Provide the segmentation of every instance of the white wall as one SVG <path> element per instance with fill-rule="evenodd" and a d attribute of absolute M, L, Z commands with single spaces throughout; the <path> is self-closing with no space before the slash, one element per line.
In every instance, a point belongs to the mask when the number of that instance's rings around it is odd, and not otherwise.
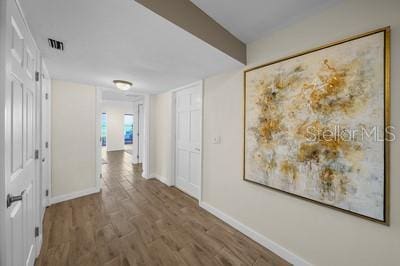
<path fill-rule="evenodd" d="M 400 157 L 399 141 L 391 142 L 391 196 L 390 201 L 391 223 L 389 227 L 321 206 L 250 183 L 242 181 L 243 151 L 243 69 L 205 79 L 204 118 L 204 142 L 203 201 L 251 228 L 271 240 L 315 265 L 372 265 L 400 265 L 400 166 L 397 162 Z M 400 82 L 398 74 L 400 70 L 400 1 L 351 0 L 342 2 L 295 24 L 274 32 L 266 38 L 248 45 L 248 68 L 354 35 L 389 25 L 392 27 L 392 125 L 400 129 Z M 222 136 L 222 144 L 212 144 L 213 136 Z"/>
<path fill-rule="evenodd" d="M 170 185 L 172 181 L 171 172 L 172 168 L 171 159 L 171 131 L 172 109 L 172 91 L 160 94 L 151 96 L 150 103 L 151 108 L 150 117 L 150 177 L 154 177 L 167 184 Z"/>
<path fill-rule="evenodd" d="M 96 87 L 57 80 L 52 80 L 51 130 L 52 138 L 51 150 L 52 160 L 52 197 L 56 199 L 61 199 L 66 195 L 72 194 L 76 195 L 82 192 L 94 191 L 96 187 Z"/>
<path fill-rule="evenodd" d="M 122 101 L 116 101 L 104 100 L 102 103 L 102 112 L 107 114 L 107 140 L 106 138 L 107 144 L 107 151 L 111 151 L 124 150 L 124 136 L 123 132 L 124 128 L 124 114 L 134 114 L 133 104 L 132 102 Z"/>

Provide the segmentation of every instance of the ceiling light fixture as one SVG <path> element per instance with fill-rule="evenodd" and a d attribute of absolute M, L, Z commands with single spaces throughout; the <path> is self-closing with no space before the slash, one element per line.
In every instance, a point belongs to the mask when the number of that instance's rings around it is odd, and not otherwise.
<path fill-rule="evenodd" d="M 132 83 L 127 81 L 121 80 L 114 80 L 113 82 L 117 88 L 124 91 L 128 90 L 132 87 Z"/>

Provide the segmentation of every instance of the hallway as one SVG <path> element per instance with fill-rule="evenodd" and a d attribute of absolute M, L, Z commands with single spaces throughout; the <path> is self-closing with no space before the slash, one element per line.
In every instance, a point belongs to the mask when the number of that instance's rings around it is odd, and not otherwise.
<path fill-rule="evenodd" d="M 108 152 L 105 159 L 109 162 L 103 165 L 103 178 L 102 191 L 103 192 L 50 206 L 46 212 L 44 222 L 44 236 L 41 254 L 35 265 L 66 265 L 199 265 L 288 265 L 285 261 L 246 237 L 210 214 L 198 207 L 197 202 L 175 188 L 168 187 L 154 179 L 146 180 L 141 177 L 141 169 L 131 165 L 131 157 L 127 152 Z"/>

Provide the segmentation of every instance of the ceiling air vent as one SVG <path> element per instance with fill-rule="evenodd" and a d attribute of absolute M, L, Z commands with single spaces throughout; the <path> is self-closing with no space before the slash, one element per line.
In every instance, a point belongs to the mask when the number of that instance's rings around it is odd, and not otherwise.
<path fill-rule="evenodd" d="M 52 39 L 49 38 L 48 41 L 50 47 L 57 50 L 63 51 L 64 49 L 64 44 L 63 42 Z"/>

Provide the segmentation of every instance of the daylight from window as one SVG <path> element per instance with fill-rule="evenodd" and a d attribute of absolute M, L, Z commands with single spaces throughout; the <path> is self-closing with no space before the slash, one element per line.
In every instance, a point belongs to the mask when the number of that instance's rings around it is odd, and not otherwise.
<path fill-rule="evenodd" d="M 132 144 L 133 140 L 133 115 L 131 114 L 125 114 L 124 117 L 124 143 L 127 144 Z"/>
<path fill-rule="evenodd" d="M 102 146 L 106 146 L 107 127 L 107 117 L 106 113 L 102 113 L 101 118 L 101 140 Z"/>

